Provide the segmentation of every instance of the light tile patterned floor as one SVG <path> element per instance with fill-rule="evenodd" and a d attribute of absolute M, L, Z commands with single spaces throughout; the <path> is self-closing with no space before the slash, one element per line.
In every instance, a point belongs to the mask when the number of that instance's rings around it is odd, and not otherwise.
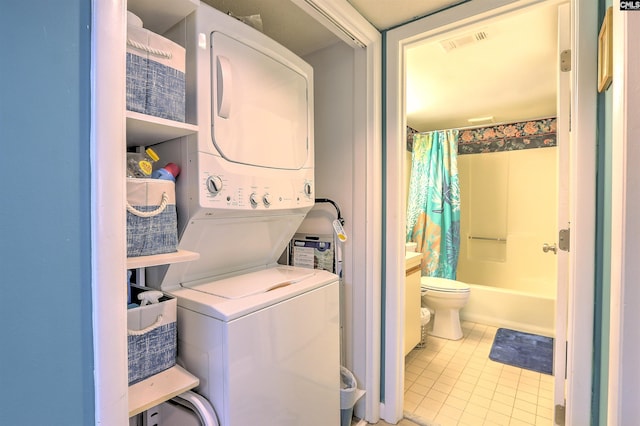
<path fill-rule="evenodd" d="M 415 419 L 420 423 L 445 426 L 518 425 L 552 425 L 553 399 L 553 377 L 495 362 L 488 358 L 497 328 L 463 321 L 463 338 L 455 341 L 428 336 L 426 347 L 422 349 L 416 348 L 407 355 L 405 371 L 405 400 L 404 405 L 405 417 Z"/>

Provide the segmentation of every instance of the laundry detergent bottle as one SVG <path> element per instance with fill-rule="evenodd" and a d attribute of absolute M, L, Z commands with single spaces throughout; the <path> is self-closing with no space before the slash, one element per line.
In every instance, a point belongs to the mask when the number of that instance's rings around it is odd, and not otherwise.
<path fill-rule="evenodd" d="M 164 167 L 157 170 L 153 172 L 151 176 L 152 178 L 175 181 L 180 172 L 180 167 L 173 163 L 167 163 Z"/>

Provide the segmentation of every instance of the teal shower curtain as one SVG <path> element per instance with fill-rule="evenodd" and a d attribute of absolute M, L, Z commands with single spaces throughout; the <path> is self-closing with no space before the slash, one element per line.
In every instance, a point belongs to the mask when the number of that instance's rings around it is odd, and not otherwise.
<path fill-rule="evenodd" d="M 422 253 L 422 275 L 455 279 L 460 245 L 460 194 L 457 165 L 458 130 L 447 130 L 415 134 L 414 138 L 407 215 L 406 242 L 417 242 L 417 250 Z"/>

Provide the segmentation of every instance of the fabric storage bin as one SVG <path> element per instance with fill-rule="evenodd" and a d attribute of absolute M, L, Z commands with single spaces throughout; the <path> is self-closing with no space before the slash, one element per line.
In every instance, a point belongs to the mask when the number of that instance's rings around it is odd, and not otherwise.
<path fill-rule="evenodd" d="M 146 114 L 182 122 L 185 122 L 185 50 L 177 44 L 157 34 L 149 32 L 149 45 L 150 51 L 148 63 L 147 82 Z"/>
<path fill-rule="evenodd" d="M 129 24 L 127 28 L 126 79 L 126 105 L 129 110 L 181 122 L 185 122 L 185 49 L 179 45 L 161 36 L 141 27 Z"/>
<path fill-rule="evenodd" d="M 145 113 L 147 92 L 148 55 L 146 52 L 135 48 L 136 45 L 143 46 L 148 46 L 148 31 L 140 27 L 129 25 L 127 28 L 126 70 L 126 108 L 131 111 Z"/>
<path fill-rule="evenodd" d="M 127 310 L 128 346 L 128 383 L 131 385 L 163 371 L 175 365 L 177 352 L 177 306 L 176 299 L 164 293 L 157 303 L 132 308 Z M 131 285 L 132 301 L 138 301 L 137 295 L 152 289 Z"/>
<path fill-rule="evenodd" d="M 175 200 L 175 183 L 169 180 L 146 178 L 127 178 L 127 257 L 133 257 L 168 253 L 177 251 L 178 240 L 177 235 L 177 216 Z"/>

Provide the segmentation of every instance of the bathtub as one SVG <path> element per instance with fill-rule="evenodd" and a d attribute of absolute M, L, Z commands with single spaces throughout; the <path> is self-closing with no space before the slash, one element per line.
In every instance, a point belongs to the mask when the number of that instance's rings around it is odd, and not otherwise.
<path fill-rule="evenodd" d="M 508 328 L 553 337 L 555 333 L 555 299 L 525 292 L 474 284 L 470 284 L 470 295 L 467 305 L 459 312 L 462 320 L 499 327 Z"/>

